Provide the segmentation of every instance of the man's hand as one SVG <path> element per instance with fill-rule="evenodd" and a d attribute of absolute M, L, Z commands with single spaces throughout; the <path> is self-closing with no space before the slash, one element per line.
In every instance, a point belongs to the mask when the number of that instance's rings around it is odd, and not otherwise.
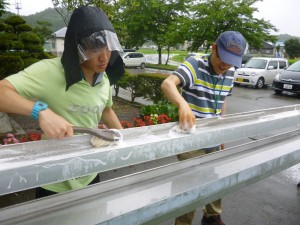
<path fill-rule="evenodd" d="M 195 125 L 195 116 L 191 109 L 190 108 L 187 102 L 185 102 L 178 107 L 179 123 L 180 127 L 185 130 L 190 129 Z"/>
<path fill-rule="evenodd" d="M 73 130 L 71 124 L 62 117 L 53 112 L 50 108 L 47 109 L 39 112 L 39 123 L 40 127 L 46 136 L 47 138 L 52 139 L 56 138 L 61 139 L 64 137 L 73 136 Z"/>

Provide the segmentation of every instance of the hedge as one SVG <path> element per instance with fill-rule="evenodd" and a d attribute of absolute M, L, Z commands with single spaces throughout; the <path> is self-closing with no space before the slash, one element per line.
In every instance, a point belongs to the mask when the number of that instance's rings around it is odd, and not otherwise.
<path fill-rule="evenodd" d="M 8 76 L 9 75 L 14 74 L 18 72 L 23 69 L 24 65 L 23 61 L 22 61 L 21 57 L 17 56 L 6 56 L 0 55 L 0 79 L 2 79 Z"/>
<path fill-rule="evenodd" d="M 148 73 L 132 75 L 125 73 L 125 74 L 119 81 L 117 86 L 119 86 L 131 92 L 131 102 L 133 103 L 136 97 L 140 97 L 147 98 L 151 100 L 155 103 L 156 103 L 164 99 L 164 95 L 160 88 L 161 84 L 163 81 L 168 75 L 162 74 L 146 74 Z"/>

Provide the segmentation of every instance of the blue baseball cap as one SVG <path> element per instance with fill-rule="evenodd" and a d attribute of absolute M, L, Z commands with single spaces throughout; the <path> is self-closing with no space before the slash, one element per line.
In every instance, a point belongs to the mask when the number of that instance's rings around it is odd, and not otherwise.
<path fill-rule="evenodd" d="M 242 34 L 236 31 L 227 31 L 220 34 L 216 41 L 218 52 L 219 57 L 221 60 L 223 62 L 239 68 L 241 67 L 242 61 L 242 57 L 245 51 L 246 47 L 246 42 Z"/>

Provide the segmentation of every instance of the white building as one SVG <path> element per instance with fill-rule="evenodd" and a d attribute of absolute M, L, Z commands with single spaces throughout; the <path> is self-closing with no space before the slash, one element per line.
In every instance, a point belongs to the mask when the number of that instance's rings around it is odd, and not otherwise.
<path fill-rule="evenodd" d="M 50 43 L 50 47 L 51 51 L 52 54 L 58 56 L 62 56 L 62 55 L 64 48 L 64 44 L 65 36 L 67 29 L 67 27 L 64 27 L 59 30 L 51 34 L 51 38 L 49 39 Z"/>

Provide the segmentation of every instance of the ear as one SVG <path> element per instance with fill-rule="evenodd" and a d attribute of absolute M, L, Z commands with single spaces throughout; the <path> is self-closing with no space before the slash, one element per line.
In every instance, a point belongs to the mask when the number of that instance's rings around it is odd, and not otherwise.
<path fill-rule="evenodd" d="M 212 51 L 214 52 L 217 48 L 217 47 L 216 43 L 212 43 Z"/>

